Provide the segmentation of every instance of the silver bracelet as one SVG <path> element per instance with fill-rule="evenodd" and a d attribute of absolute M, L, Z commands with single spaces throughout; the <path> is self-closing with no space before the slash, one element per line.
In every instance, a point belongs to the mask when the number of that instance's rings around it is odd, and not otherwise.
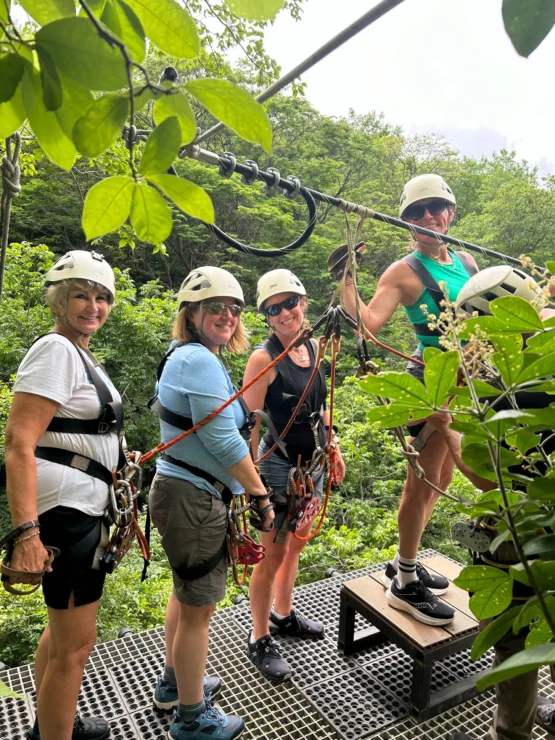
<path fill-rule="evenodd" d="M 13 541 L 14 546 L 32 538 L 40 535 L 40 530 L 29 535 Z"/>

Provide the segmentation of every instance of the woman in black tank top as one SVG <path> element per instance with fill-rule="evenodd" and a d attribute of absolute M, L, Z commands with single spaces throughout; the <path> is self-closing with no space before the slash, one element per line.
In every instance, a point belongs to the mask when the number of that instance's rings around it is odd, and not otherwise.
<path fill-rule="evenodd" d="M 292 594 L 298 568 L 299 558 L 305 542 L 292 537 L 287 528 L 287 487 L 289 472 L 300 460 L 303 467 L 309 465 L 316 447 L 325 448 L 328 413 L 325 409 L 326 391 L 325 373 L 321 368 L 295 421 L 285 438 L 285 453 L 278 449 L 260 464 L 260 470 L 268 486 L 275 491 L 275 509 L 274 532 L 261 534 L 261 541 L 266 549 L 264 560 L 255 567 L 250 584 L 250 599 L 254 630 L 249 637 L 248 656 L 263 674 L 275 681 L 283 681 L 290 677 L 291 669 L 281 656 L 270 635 L 279 633 L 302 638 L 324 636 L 324 625 L 296 613 L 292 608 Z M 250 357 L 244 376 L 245 383 L 262 371 L 302 331 L 307 304 L 306 291 L 296 276 L 288 270 L 277 269 L 263 275 L 258 282 L 257 305 L 264 314 L 273 333 Z M 306 386 L 316 361 L 315 343 L 310 341 L 295 350 L 265 375 L 245 395 L 245 400 L 252 410 L 265 408 L 278 434 L 282 433 Z M 273 435 L 268 432 L 259 445 L 260 416 L 250 438 L 254 458 L 264 454 L 274 443 Z M 323 492 L 324 465 L 318 465 L 312 476 L 316 491 Z M 336 439 L 339 479 L 344 477 L 344 466 Z M 309 525 L 298 531 L 300 536 L 308 536 Z"/>

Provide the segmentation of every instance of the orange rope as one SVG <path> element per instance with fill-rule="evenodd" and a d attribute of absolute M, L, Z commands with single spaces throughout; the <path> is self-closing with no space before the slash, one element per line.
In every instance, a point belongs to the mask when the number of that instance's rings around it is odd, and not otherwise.
<path fill-rule="evenodd" d="M 180 441 L 184 439 L 208 423 L 235 401 L 237 398 L 243 394 L 291 351 L 301 345 L 311 337 L 314 330 L 310 327 L 301 332 L 301 333 L 281 354 L 259 373 L 228 399 L 228 400 L 191 428 L 167 443 L 161 443 L 141 457 L 140 464 L 141 465 Z"/>

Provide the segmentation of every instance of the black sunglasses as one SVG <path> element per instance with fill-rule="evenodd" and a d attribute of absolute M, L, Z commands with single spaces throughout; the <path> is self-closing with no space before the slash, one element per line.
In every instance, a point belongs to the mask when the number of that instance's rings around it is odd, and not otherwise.
<path fill-rule="evenodd" d="M 203 302 L 203 307 L 209 314 L 216 315 L 221 315 L 225 313 L 226 309 L 228 309 L 233 317 L 237 317 L 241 314 L 242 310 L 242 306 L 239 304 L 234 304 L 236 303 L 230 305 L 223 302 L 215 301 L 209 302 Z"/>
<path fill-rule="evenodd" d="M 283 309 L 291 310 L 297 306 L 300 302 L 301 296 L 297 295 L 294 295 L 289 297 L 278 303 L 265 307 L 264 312 L 267 316 L 275 317 L 279 315 Z"/>
<path fill-rule="evenodd" d="M 422 219 L 427 210 L 431 216 L 436 216 L 442 213 L 448 205 L 446 200 L 438 199 L 430 202 L 430 203 L 423 205 L 413 205 L 408 207 L 403 213 L 403 219 L 407 219 L 415 221 Z"/>

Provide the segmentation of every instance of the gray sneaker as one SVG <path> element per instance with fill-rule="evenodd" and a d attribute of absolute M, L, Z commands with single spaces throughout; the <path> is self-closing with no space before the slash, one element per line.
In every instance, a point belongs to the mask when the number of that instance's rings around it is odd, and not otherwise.
<path fill-rule="evenodd" d="M 535 723 L 550 735 L 555 737 L 555 704 L 551 702 L 548 698 L 538 694 L 538 702 Z"/>

